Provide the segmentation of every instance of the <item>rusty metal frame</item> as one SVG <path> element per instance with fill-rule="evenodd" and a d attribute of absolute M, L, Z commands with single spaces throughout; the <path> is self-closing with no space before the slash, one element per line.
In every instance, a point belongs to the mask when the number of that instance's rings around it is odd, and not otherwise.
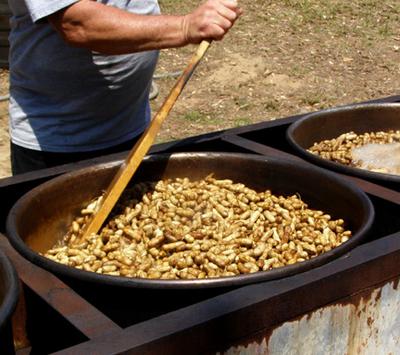
<path fill-rule="evenodd" d="M 398 233 L 375 242 L 359 247 L 348 255 L 314 270 L 284 279 L 241 288 L 203 302 L 127 328 L 122 332 L 107 335 L 59 352 L 57 354 L 93 354 L 117 354 L 121 353 L 138 354 L 177 354 L 210 353 L 221 350 L 235 343 L 257 339 L 257 334 L 262 334 L 280 324 L 331 303 L 346 302 L 346 297 L 374 288 L 387 281 L 400 277 L 400 267 L 395 267 L 400 257 L 399 234 Z"/>
<path fill-rule="evenodd" d="M 87 340 L 58 352 L 58 354 L 117 354 L 121 353 L 144 354 L 210 353 L 222 350 L 231 345 L 259 339 L 260 335 L 285 322 L 328 304 L 346 302 L 386 282 L 400 279 L 400 233 L 396 230 L 387 235 L 375 227 L 376 238 L 354 249 L 344 256 L 316 269 L 283 279 L 242 287 L 199 303 L 123 329 L 85 300 L 52 274 L 35 266 L 20 256 L 10 245 L 4 236 L 0 235 L 0 246 L 12 260 L 23 284 L 40 297 L 47 305 L 58 313 L 85 336 Z M 154 146 L 151 153 L 203 150 L 234 150 L 274 156 L 284 159 L 301 159 L 289 152 L 273 146 L 266 145 L 250 138 L 255 133 L 277 129 L 284 129 L 302 115 L 208 134 Z M 124 152 L 82 162 L 49 169 L 0 180 L 0 193 L 2 200 L 0 207 L 0 231 L 4 231 L 4 221 L 8 210 L 17 198 L 36 185 L 60 174 L 94 164 L 124 158 Z M 400 192 L 355 177 L 343 176 L 355 183 L 380 203 L 387 204 L 391 210 L 400 210 Z M 380 102 L 400 102 L 400 95 L 375 101 Z M 28 349 L 20 349 L 17 354 L 27 353 Z"/>

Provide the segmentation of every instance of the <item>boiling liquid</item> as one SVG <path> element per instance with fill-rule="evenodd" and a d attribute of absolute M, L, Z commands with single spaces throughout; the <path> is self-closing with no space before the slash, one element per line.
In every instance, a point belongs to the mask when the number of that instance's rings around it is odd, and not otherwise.
<path fill-rule="evenodd" d="M 369 170 L 384 173 L 400 175 L 400 143 L 390 143 L 382 144 L 370 143 L 357 148 L 352 149 L 352 156 L 354 165 Z"/>

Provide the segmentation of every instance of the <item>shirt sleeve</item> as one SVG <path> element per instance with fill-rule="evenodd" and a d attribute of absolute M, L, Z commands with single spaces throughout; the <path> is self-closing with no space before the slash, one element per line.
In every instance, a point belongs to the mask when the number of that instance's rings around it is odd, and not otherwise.
<path fill-rule="evenodd" d="M 62 9 L 79 1 L 80 0 L 25 0 L 26 5 L 28 9 L 30 16 L 33 22 L 36 22 Z"/>

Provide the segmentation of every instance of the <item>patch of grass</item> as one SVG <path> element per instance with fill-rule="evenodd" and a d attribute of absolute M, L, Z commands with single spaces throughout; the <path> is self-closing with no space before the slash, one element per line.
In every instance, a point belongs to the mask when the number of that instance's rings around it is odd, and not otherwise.
<path fill-rule="evenodd" d="M 314 33 L 323 33 L 327 31 L 335 34 L 338 36 L 346 36 L 350 35 L 361 37 L 388 38 L 396 33 L 400 19 L 400 2 L 393 1 L 385 2 L 374 0 L 367 0 L 350 2 L 335 0 L 337 1 L 303 0 L 284 0 L 280 2 L 288 9 L 280 16 L 285 20 L 289 19 L 289 26 L 294 32 L 298 28 L 303 28 L 307 25 L 310 30 Z"/>
<path fill-rule="evenodd" d="M 321 21 L 325 22 L 330 19 L 334 18 L 337 14 L 341 12 L 339 5 L 332 1 L 323 2 L 314 0 L 285 0 L 281 2 L 293 10 L 298 15 L 294 17 L 296 22 L 307 23 L 315 23 Z"/>
<path fill-rule="evenodd" d="M 182 116 L 182 119 L 187 122 L 194 124 L 197 124 L 208 125 L 220 123 L 220 120 L 219 120 L 215 118 L 211 117 L 211 115 L 197 110 L 193 110 L 186 113 Z"/>
<path fill-rule="evenodd" d="M 248 125 L 253 123 L 252 122 L 251 119 L 247 117 L 238 117 L 234 119 L 233 124 L 235 127 Z"/>
<path fill-rule="evenodd" d="M 378 32 L 380 36 L 385 38 L 389 37 L 393 35 L 392 27 L 387 23 L 384 23 L 382 26 L 378 27 Z"/>
<path fill-rule="evenodd" d="M 311 70 L 302 64 L 296 64 L 289 68 L 289 73 L 291 77 L 294 77 L 301 78 L 305 76 L 311 72 Z"/>
<path fill-rule="evenodd" d="M 310 92 L 301 98 L 301 103 L 304 104 L 311 106 L 319 106 L 324 104 L 327 100 L 323 93 L 319 92 Z"/>
<path fill-rule="evenodd" d="M 191 122 L 196 123 L 207 121 L 207 117 L 206 114 L 196 110 L 192 111 L 190 111 L 186 113 L 183 117 L 184 120 L 187 121 Z"/>

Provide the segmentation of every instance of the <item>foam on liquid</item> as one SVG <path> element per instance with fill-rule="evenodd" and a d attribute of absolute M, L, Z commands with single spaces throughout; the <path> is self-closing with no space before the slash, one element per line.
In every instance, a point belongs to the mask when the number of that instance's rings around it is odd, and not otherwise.
<path fill-rule="evenodd" d="M 400 143 L 389 143 L 383 144 L 369 143 L 357 148 L 352 149 L 352 153 L 353 163 L 361 167 L 361 168 L 384 173 L 400 175 Z"/>

